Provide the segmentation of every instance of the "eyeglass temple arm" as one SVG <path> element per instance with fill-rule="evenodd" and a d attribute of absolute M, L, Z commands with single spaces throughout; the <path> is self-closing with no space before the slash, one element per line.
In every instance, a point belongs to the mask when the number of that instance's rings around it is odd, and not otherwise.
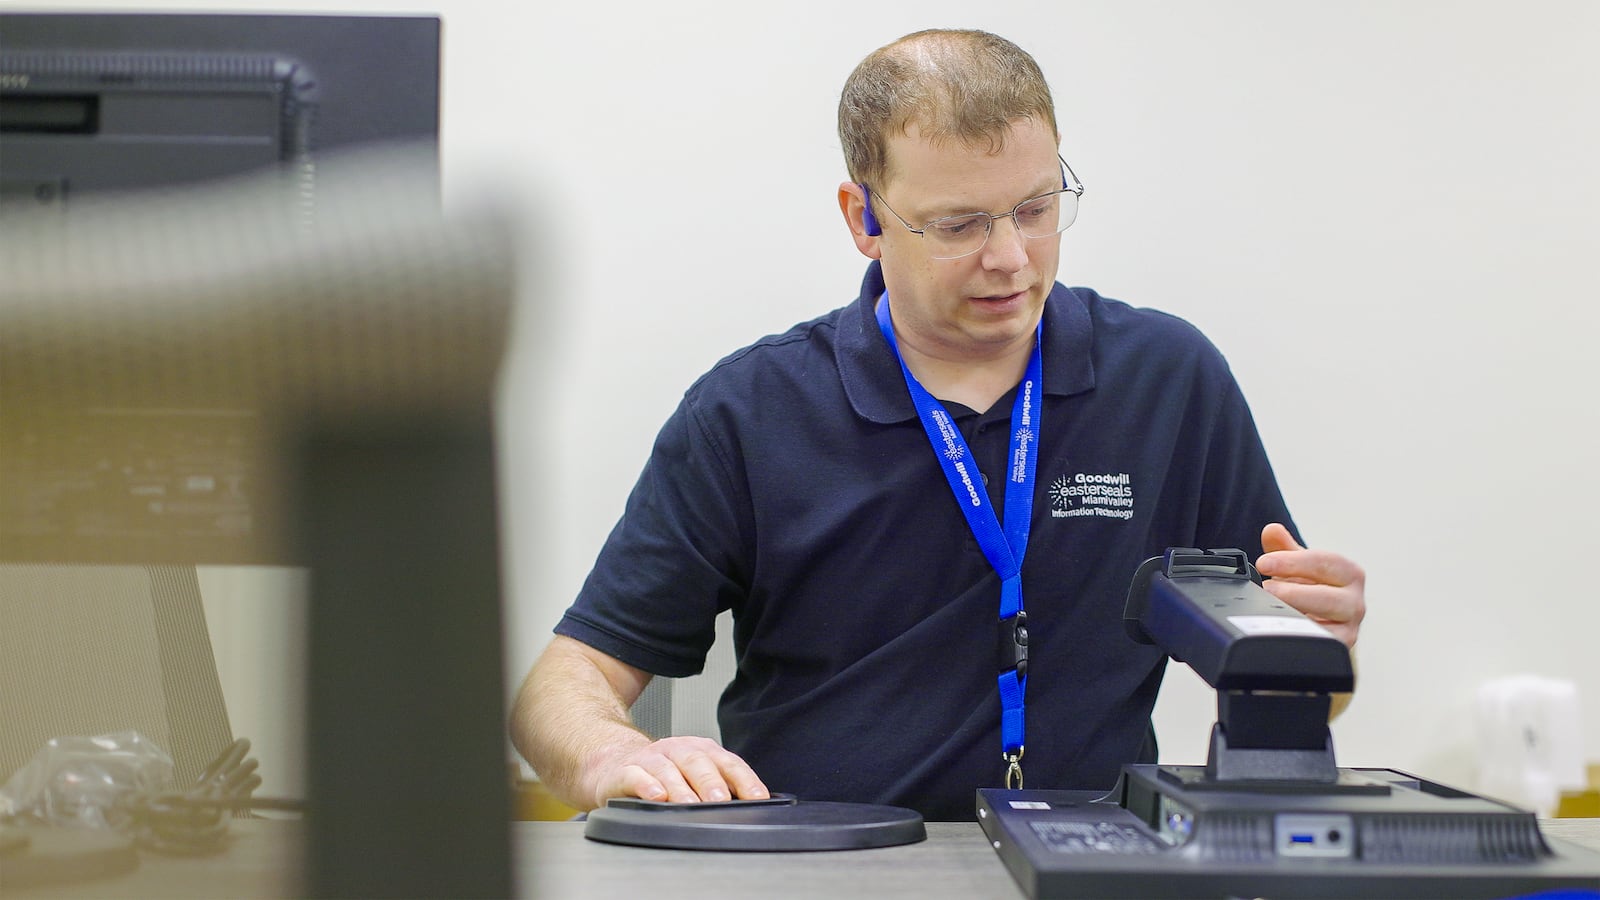
<path fill-rule="evenodd" d="M 857 183 L 863 192 L 864 197 L 863 206 L 863 225 L 868 236 L 878 236 L 882 235 L 882 229 L 871 208 L 871 191 L 865 183 Z"/>
<path fill-rule="evenodd" d="M 1082 194 L 1084 189 L 1084 185 L 1061 154 L 1058 153 L 1058 159 L 1061 163 L 1064 171 L 1062 189 L 1065 190 L 1070 190 L 1077 194 Z M 1069 176 L 1076 185 L 1076 189 L 1066 180 Z"/>

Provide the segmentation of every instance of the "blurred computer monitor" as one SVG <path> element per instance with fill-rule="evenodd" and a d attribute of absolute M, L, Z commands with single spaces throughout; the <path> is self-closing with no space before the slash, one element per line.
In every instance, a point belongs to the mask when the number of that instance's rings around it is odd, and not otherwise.
<path fill-rule="evenodd" d="M 491 209 L 440 212 L 432 147 L 319 161 L 315 213 L 308 216 L 295 185 L 273 171 L 197 186 L 74 199 L 66 215 L 30 216 L 6 226 L 0 261 L 0 557 L 50 562 L 263 562 L 309 569 L 305 894 L 316 896 L 507 896 L 511 888 L 498 540 L 491 404 L 516 294 L 509 216 Z"/>
<path fill-rule="evenodd" d="M 67 208 L 76 198 L 103 192 L 190 183 L 268 169 L 293 179 L 301 192 L 315 191 L 320 154 L 343 148 L 387 142 L 436 144 L 439 118 L 440 19 L 431 16 L 73 13 L 3 12 L 0 23 L 0 215 Z"/>
<path fill-rule="evenodd" d="M 328 161 L 363 148 L 403 145 L 416 203 L 437 194 L 440 20 L 432 16 L 68 13 L 0 13 L 0 222 L 9 237 L 66 216 L 78 220 L 106 215 L 99 204 L 122 193 L 172 189 L 252 175 L 258 180 L 253 202 L 286 205 L 290 214 L 310 219 L 336 170 Z M 283 531 L 281 493 L 272 488 L 274 458 L 243 451 L 259 445 L 262 411 L 240 398 L 229 380 L 192 381 L 182 397 L 142 394 L 88 374 L 94 385 L 71 401 L 57 390 L 47 408 L 34 409 L 27 430 L 13 417 L 0 470 L 0 552 L 8 559 L 47 562 L 61 559 L 132 563 L 271 563 L 284 561 L 287 548 L 270 544 Z M 160 325 L 148 321 L 135 338 L 146 357 L 184 358 L 191 348 L 168 345 L 221 340 L 176 320 Z M 58 258 L 62 274 L 103 269 L 102 247 L 84 247 Z M 260 194 L 263 179 L 283 183 L 270 199 Z"/>

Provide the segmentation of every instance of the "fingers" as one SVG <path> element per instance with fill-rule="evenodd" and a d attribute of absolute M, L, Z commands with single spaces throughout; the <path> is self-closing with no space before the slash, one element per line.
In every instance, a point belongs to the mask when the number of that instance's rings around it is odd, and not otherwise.
<path fill-rule="evenodd" d="M 1338 586 L 1356 585 L 1364 582 L 1364 573 L 1358 565 L 1342 555 L 1328 551 L 1303 549 L 1274 551 L 1259 558 L 1256 567 L 1261 574 L 1274 580 L 1290 581 L 1305 584 L 1318 584 Z"/>
<path fill-rule="evenodd" d="M 1355 562 L 1337 553 L 1302 548 L 1283 524 L 1271 523 L 1263 529 L 1261 538 L 1264 553 L 1256 562 L 1257 571 L 1270 579 L 1263 586 L 1276 597 L 1321 624 L 1347 645 L 1353 647 L 1366 612 L 1364 596 L 1365 572 Z"/>
<path fill-rule="evenodd" d="M 1261 540 L 1263 551 L 1267 553 L 1282 551 L 1303 549 L 1285 526 L 1279 523 L 1269 523 L 1262 531 Z"/>
<path fill-rule="evenodd" d="M 1298 610 L 1327 629 L 1348 646 L 1354 647 L 1365 612 L 1364 601 L 1360 592 L 1352 586 L 1334 586 L 1318 584 L 1305 584 L 1276 579 L 1264 583 L 1264 588 L 1286 604 Z"/>
<path fill-rule="evenodd" d="M 1309 584 L 1321 584 L 1339 586 L 1364 584 L 1364 571 L 1353 561 L 1335 552 L 1303 549 L 1280 523 L 1272 523 L 1262 530 L 1262 543 L 1265 551 L 1256 563 L 1256 568 L 1263 576 Z"/>
<path fill-rule="evenodd" d="M 614 796 L 636 796 L 643 799 L 682 803 L 726 801 L 733 798 L 762 800 L 770 794 L 754 772 L 741 758 L 709 739 L 694 737 L 673 737 L 657 741 L 624 756 L 614 763 L 611 772 L 600 780 L 596 796 L 597 806 Z"/>

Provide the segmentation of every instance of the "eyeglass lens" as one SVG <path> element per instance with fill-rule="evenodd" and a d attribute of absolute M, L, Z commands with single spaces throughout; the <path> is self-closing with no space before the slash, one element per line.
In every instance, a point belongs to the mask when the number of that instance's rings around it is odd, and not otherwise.
<path fill-rule="evenodd" d="M 1074 222 L 1077 211 L 1077 195 L 1070 191 L 1060 191 L 1026 201 L 1004 216 L 994 217 L 981 213 L 943 218 L 928 224 L 923 231 L 932 244 L 936 258 L 947 259 L 968 255 L 980 249 L 986 241 L 997 218 L 1012 218 L 1020 234 L 1028 238 L 1042 238 L 1061 233 Z"/>

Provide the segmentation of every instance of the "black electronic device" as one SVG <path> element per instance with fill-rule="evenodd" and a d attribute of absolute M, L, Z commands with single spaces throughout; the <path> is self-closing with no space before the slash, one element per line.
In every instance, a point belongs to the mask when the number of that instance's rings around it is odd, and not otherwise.
<path fill-rule="evenodd" d="M 313 193 L 320 156 L 336 149 L 390 142 L 436 144 L 438 132 L 440 19 L 433 16 L 0 12 L 0 215 L 61 210 L 76 198 L 97 193 L 178 185 L 275 168 L 295 181 L 301 194 Z"/>
<path fill-rule="evenodd" d="M 1187 663 L 1218 692 L 1218 717 L 1206 766 L 1126 765 L 1113 792 L 979 789 L 976 812 L 986 836 L 1029 897 L 1176 898 L 1263 896 L 1294 898 L 1498 898 L 1554 889 L 1600 889 L 1600 853 L 1544 836 L 1534 813 L 1395 770 L 1337 767 L 1327 720 L 1332 694 L 1353 690 L 1354 677 L 1348 650 L 1336 637 L 1266 591 L 1243 551 L 1173 548 L 1136 570 L 1123 615 L 1129 635 Z"/>
<path fill-rule="evenodd" d="M 1260 578 L 1242 550 L 1172 549 L 1143 563 L 1135 573 L 1124 612 L 1124 626 L 1134 641 L 1161 646 L 1174 660 L 1186 663 L 1217 692 L 1218 718 L 1213 730 L 1207 773 L 1217 781 L 1298 780 L 1327 783 L 1338 779 L 1328 723 L 1332 694 L 1354 690 L 1354 672 L 1347 647 L 1332 634 L 1260 587 Z"/>
<path fill-rule="evenodd" d="M 775 794 L 766 799 L 695 803 L 675 803 L 616 797 L 586 816 L 585 837 L 596 841 L 657 848 L 724 851 L 817 851 L 877 848 L 919 842 L 927 837 L 922 815 L 913 810 L 883 805 L 801 800 L 790 794 Z"/>
<path fill-rule="evenodd" d="M 293 188 L 271 174 L 146 196 L 96 200 L 34 227 L 5 229 L 0 263 L 0 558 L 45 563 L 161 562 L 191 566 L 249 560 L 308 568 L 305 658 L 306 816 L 303 882 L 293 892 L 306 896 L 504 897 L 514 894 L 505 757 L 503 642 L 492 401 L 517 297 L 510 221 L 493 210 L 462 209 L 445 218 L 431 192 L 436 168 L 429 159 L 380 155 L 329 163 L 315 216 L 306 219 L 283 195 Z M 239 424 L 225 439 L 187 422 L 235 414 Z M 270 498 L 274 516 L 246 502 L 247 519 L 232 510 L 233 472 L 243 499 Z"/>
<path fill-rule="evenodd" d="M 354 167 L 336 165 L 340 156 L 404 146 L 411 190 L 422 203 L 438 203 L 440 20 L 437 16 L 0 12 L 0 231 L 74 222 L 86 228 L 105 217 L 101 207 L 129 194 L 147 197 L 231 179 L 282 179 L 281 199 L 295 219 L 309 222 Z M 90 561 L 111 563 L 281 563 L 293 561 L 264 539 L 280 529 L 286 511 L 261 461 L 241 451 L 258 443 L 263 414 L 223 380 L 192 386 L 182 402 L 110 389 L 73 404 L 57 399 L 23 425 L 12 416 L 0 450 L 0 553 L 13 562 Z M 146 349 L 208 339 L 187 320 L 134 337 Z M 118 262 L 85 250 L 63 263 L 83 273 L 109 269 Z"/>
<path fill-rule="evenodd" d="M 505 757 L 500 570 L 491 397 L 517 297 L 509 223 L 500 215 L 442 216 L 437 154 L 441 22 L 438 16 L 55 13 L 0 14 L 0 334 L 0 558 L 24 563 L 292 564 L 310 569 L 306 653 L 306 835 L 301 893 L 307 896 L 499 897 L 514 894 Z"/>

